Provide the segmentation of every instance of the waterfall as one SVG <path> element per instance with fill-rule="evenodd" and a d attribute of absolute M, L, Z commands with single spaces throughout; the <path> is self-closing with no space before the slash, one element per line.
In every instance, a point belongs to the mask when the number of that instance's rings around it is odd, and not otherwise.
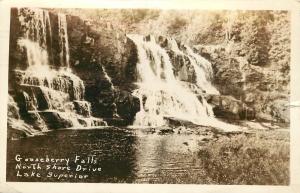
<path fill-rule="evenodd" d="M 40 123 L 44 122 L 44 127 L 53 128 L 55 129 L 60 128 L 75 127 L 77 128 L 99 126 L 106 125 L 106 122 L 98 118 L 92 117 L 90 102 L 85 101 L 84 97 L 85 93 L 85 86 L 82 80 L 72 72 L 69 63 L 69 49 L 67 31 L 67 25 L 66 16 L 62 14 L 58 14 L 58 44 L 60 47 L 59 59 L 60 57 L 60 69 L 53 69 L 54 64 L 49 61 L 49 50 L 52 50 L 52 38 L 50 21 L 48 11 L 39 9 L 27 9 L 23 8 L 19 10 L 19 20 L 23 22 L 21 25 L 27 29 L 23 35 L 18 41 L 18 45 L 27 51 L 26 52 L 28 66 L 26 70 L 15 70 L 19 92 L 23 99 L 24 107 L 27 112 L 26 116 L 33 117 Z M 24 19 L 28 14 L 31 16 L 29 20 Z"/>
<path fill-rule="evenodd" d="M 127 37 L 134 42 L 137 48 L 138 54 L 138 62 L 136 66 L 138 74 L 138 83 L 139 88 L 133 91 L 133 95 L 137 96 L 140 101 L 140 110 L 136 115 L 134 123 L 134 126 L 162 126 L 167 124 L 166 118 L 170 117 L 182 120 L 190 121 L 196 124 L 216 127 L 229 130 L 233 130 L 237 129 L 236 127 L 219 121 L 215 118 L 211 107 L 207 102 L 205 98 L 205 93 L 215 94 L 219 94 L 216 88 L 213 87 L 211 83 L 212 75 L 212 69 L 210 63 L 206 60 L 193 52 L 190 48 L 186 46 L 181 51 L 175 41 L 176 40 L 168 39 L 168 48 L 163 48 L 156 42 L 154 37 L 151 36 L 146 38 L 140 35 L 131 34 Z M 200 87 L 204 93 L 199 96 L 189 88 L 185 87 L 182 83 L 174 74 L 174 68 L 175 64 L 172 63 L 167 50 L 171 51 L 177 55 L 181 55 L 189 60 L 189 64 L 193 67 L 196 77 L 196 85 Z"/>
<path fill-rule="evenodd" d="M 68 42 L 67 25 L 66 16 L 63 14 L 58 14 L 58 20 L 59 32 L 59 36 L 60 42 L 59 40 L 60 46 L 60 62 L 61 66 L 64 66 L 68 68 L 70 67 L 69 64 L 69 46 Z"/>
<path fill-rule="evenodd" d="M 193 52 L 191 48 L 187 46 L 185 46 L 186 50 L 186 52 L 190 60 L 192 65 L 194 68 L 196 75 L 197 86 L 198 86 L 204 90 L 209 94 L 219 94 L 219 91 L 213 86 L 212 86 L 211 82 L 213 75 L 213 71 L 210 62 L 208 61 L 204 58 L 197 54 Z"/>
<path fill-rule="evenodd" d="M 26 50 L 28 65 L 30 67 L 35 66 L 39 66 L 48 67 L 48 55 L 47 50 L 41 47 L 39 43 L 26 38 L 25 40 L 24 38 L 19 40 L 18 41 L 18 45 L 27 49 Z"/>
<path fill-rule="evenodd" d="M 183 51 L 179 49 L 177 42 L 172 38 L 168 38 L 169 46 L 170 44 L 169 49 L 173 51 L 176 55 L 181 55 L 186 56 L 193 67 L 195 72 L 196 78 L 196 85 L 209 94 L 219 94 L 219 92 L 213 85 L 212 87 L 211 81 L 213 78 L 213 72 L 212 68 L 211 63 L 201 56 L 195 53 L 189 46 L 185 45 L 183 45 Z"/>
<path fill-rule="evenodd" d="M 7 123 L 8 127 L 18 130 L 24 131 L 26 135 L 31 135 L 35 133 L 39 133 L 30 125 L 25 123 L 21 118 L 19 112 L 19 108 L 13 98 L 14 97 L 9 96 L 8 101 L 8 108 L 7 119 Z M 37 117 L 37 121 L 41 124 L 40 130 L 43 131 L 47 130 L 46 129 L 42 123 L 42 119 L 38 119 L 41 117 Z M 10 135 L 9 131 L 8 134 L 9 135 Z M 11 137 L 13 137 L 12 135 Z"/>
<path fill-rule="evenodd" d="M 112 82 L 111 78 L 107 73 L 105 68 L 102 64 L 102 69 L 105 79 L 109 82 L 111 91 L 114 92 L 115 88 Z M 119 118 L 120 117 L 118 113 L 117 112 L 117 106 L 115 102 L 112 103 L 112 107 L 113 115 L 111 115 L 115 118 Z"/>
<path fill-rule="evenodd" d="M 34 8 L 28 9 L 24 8 L 22 9 L 18 9 L 18 14 L 19 20 L 21 24 L 23 32 L 23 37 L 26 39 L 30 40 L 39 44 L 42 48 L 46 48 L 47 46 L 47 35 L 48 33 L 50 37 L 52 37 L 51 30 L 51 26 L 50 21 L 49 12 L 45 10 Z M 30 15 L 30 17 L 27 16 Z"/>
<path fill-rule="evenodd" d="M 152 36 L 148 41 L 144 40 L 142 36 L 136 35 L 128 35 L 129 38 L 136 44 L 138 52 L 138 58 L 137 69 L 139 77 L 138 83 L 139 88 L 132 93 L 136 96 L 140 98 L 141 110 L 137 113 L 134 124 L 138 126 L 160 126 L 166 124 L 165 117 L 173 117 L 190 121 L 199 124 L 206 122 L 209 119 L 213 118 L 213 114 L 210 106 L 206 103 L 201 103 L 193 92 L 183 86 L 176 78 L 173 71 L 173 67 L 168 54 L 165 49 L 158 45 Z"/>
<path fill-rule="evenodd" d="M 111 89 L 114 90 L 115 89 L 111 79 L 107 73 L 105 68 L 102 64 L 102 68 L 104 75 L 105 79 L 109 82 Z"/>

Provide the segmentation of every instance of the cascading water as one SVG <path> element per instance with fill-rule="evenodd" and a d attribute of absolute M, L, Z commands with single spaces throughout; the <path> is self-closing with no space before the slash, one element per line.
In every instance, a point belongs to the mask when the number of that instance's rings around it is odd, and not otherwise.
<path fill-rule="evenodd" d="M 115 89 L 114 85 L 113 84 L 111 79 L 107 73 L 105 68 L 102 64 L 102 69 L 105 79 L 109 82 L 111 91 L 114 91 Z M 113 110 L 112 108 L 113 114 L 111 115 L 115 118 L 119 118 L 120 117 L 118 113 L 117 112 L 117 106 L 115 102 L 112 103 L 112 106 Z"/>
<path fill-rule="evenodd" d="M 164 117 L 173 117 L 191 121 L 195 123 L 201 123 L 213 116 L 211 109 L 208 105 L 200 102 L 195 94 L 181 85 L 174 75 L 173 68 L 166 50 L 162 48 L 155 42 L 154 38 L 150 38 L 150 41 L 145 41 L 142 36 L 136 35 L 128 35 L 129 38 L 134 41 L 137 47 L 139 61 L 137 65 L 137 69 L 139 76 L 139 81 L 138 83 L 140 88 L 134 91 L 134 95 L 140 98 L 141 110 L 137 113 L 134 125 L 143 126 L 160 126 L 166 124 Z"/>
<path fill-rule="evenodd" d="M 26 30 L 22 38 L 18 40 L 18 45 L 26 51 L 28 67 L 25 71 L 19 70 L 14 70 L 18 77 L 17 83 L 22 91 L 26 109 L 29 116 L 33 117 L 40 122 L 44 121 L 46 126 L 58 128 L 63 127 L 89 127 L 107 125 L 103 120 L 91 116 L 91 110 L 90 103 L 84 100 L 85 87 L 83 82 L 79 77 L 72 73 L 69 64 L 69 51 L 66 16 L 62 14 L 58 14 L 58 21 L 59 39 L 58 45 L 60 45 L 60 67 L 57 71 L 51 67 L 48 56 L 48 50 L 51 50 L 52 38 L 50 21 L 48 11 L 39 9 L 21 9 L 19 12 L 19 20 Z M 27 14 L 31 14 L 31 20 L 27 21 L 23 19 Z M 60 124 L 54 123 L 59 121 Z"/>
<path fill-rule="evenodd" d="M 102 66 L 102 68 L 104 75 L 105 79 L 110 83 L 112 91 L 113 90 L 115 89 L 111 79 L 108 75 L 104 66 Z"/>
<path fill-rule="evenodd" d="M 46 49 L 47 45 L 47 34 L 49 34 L 50 38 L 52 38 L 50 21 L 49 12 L 45 11 L 46 10 L 32 8 L 30 9 L 18 9 L 18 12 L 19 20 L 22 26 L 23 32 L 23 37 L 28 40 L 35 42 L 43 48 Z M 28 15 L 32 15 L 28 21 L 27 17 Z"/>
<path fill-rule="evenodd" d="M 211 81 L 213 76 L 213 71 L 210 62 L 209 62 L 204 58 L 197 54 L 193 52 L 191 48 L 187 46 L 185 46 L 186 50 L 186 52 L 192 65 L 194 68 L 196 74 L 197 86 L 198 86 L 204 90 L 209 94 L 219 94 L 218 90 L 213 86 L 212 85 L 210 81 Z"/>
<path fill-rule="evenodd" d="M 172 63 L 166 49 L 162 48 L 155 40 L 152 36 L 146 39 L 140 35 L 131 34 L 127 37 L 134 42 L 137 48 L 138 54 L 137 72 L 138 72 L 138 83 L 139 88 L 132 93 L 140 99 L 140 110 L 136 115 L 134 123 L 134 126 L 161 126 L 167 124 L 166 119 L 164 118 L 173 117 L 177 119 L 190 121 L 196 124 L 220 127 L 226 126 L 226 128 L 235 129 L 235 127 L 221 122 L 214 118 L 212 108 L 206 101 L 203 93 L 200 101 L 197 95 L 191 90 L 182 85 L 182 82 L 175 77 Z M 190 60 L 190 64 L 193 66 L 196 76 L 196 84 L 207 93 L 218 94 L 218 91 L 211 85 L 210 80 L 212 77 L 212 71 L 210 63 L 200 56 L 194 53 L 189 47 L 185 47 L 184 51 L 181 51 L 174 40 L 169 39 L 169 48 L 175 53 L 179 55 L 185 55 Z"/>
<path fill-rule="evenodd" d="M 213 77 L 213 72 L 212 68 L 211 63 L 204 58 L 197 54 L 193 52 L 193 51 L 189 46 L 185 45 L 182 46 L 182 50 L 180 50 L 176 41 L 172 38 L 168 38 L 169 45 L 169 49 L 173 51 L 177 56 L 187 56 L 187 57 L 195 72 L 196 78 L 196 85 L 208 94 L 219 94 L 219 92 L 213 85 L 212 87 L 211 81 Z"/>
<path fill-rule="evenodd" d="M 7 125 L 11 128 L 13 128 L 17 130 L 21 130 L 28 134 L 28 135 L 32 135 L 33 133 L 37 132 L 33 127 L 25 123 L 20 117 L 19 110 L 19 106 L 18 108 L 17 104 L 11 96 L 9 96 L 8 101 L 8 113 L 7 117 L 8 117 L 7 121 Z M 42 131 L 46 129 L 45 127 L 41 127 L 41 129 Z"/>
<path fill-rule="evenodd" d="M 61 66 L 64 66 L 68 68 L 70 67 L 69 64 L 69 47 L 68 40 L 67 29 L 67 25 L 66 16 L 62 14 L 58 14 L 58 24 L 59 28 L 60 50 L 60 62 Z"/>

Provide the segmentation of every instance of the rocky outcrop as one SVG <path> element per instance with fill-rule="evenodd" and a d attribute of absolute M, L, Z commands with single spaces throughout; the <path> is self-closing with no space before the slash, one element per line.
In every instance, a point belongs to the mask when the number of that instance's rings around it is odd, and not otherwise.
<path fill-rule="evenodd" d="M 20 110 L 13 98 L 14 97 L 9 96 L 8 101 L 7 123 L 8 130 L 7 131 L 7 138 L 12 139 L 30 136 L 39 133 L 39 131 L 35 129 L 34 128 L 32 125 L 26 123 L 22 120 L 20 115 L 19 112 Z"/>
<path fill-rule="evenodd" d="M 41 117 L 27 111 L 44 111 L 48 109 L 53 109 L 61 111 L 70 110 L 86 118 L 91 116 L 105 118 L 117 118 L 125 124 L 131 124 L 137 111 L 139 111 L 139 101 L 129 94 L 136 86 L 132 84 L 136 79 L 135 66 L 137 60 L 136 49 L 132 42 L 123 34 L 117 32 L 111 29 L 97 29 L 89 22 L 75 16 L 66 15 L 67 31 L 70 56 L 69 64 L 75 76 L 73 77 L 59 73 L 55 74 L 55 77 L 50 84 L 47 79 L 41 80 L 37 77 L 24 74 L 29 65 L 26 50 L 18 44 L 18 39 L 31 33 L 30 28 L 36 21 L 37 17 L 43 15 L 42 19 L 46 18 L 45 25 L 42 30 L 47 32 L 45 39 L 46 44 L 38 42 L 47 49 L 50 69 L 57 70 L 65 66 L 66 61 L 61 61 L 61 53 L 66 54 L 66 50 L 62 48 L 60 36 L 62 32 L 59 25 L 59 16 L 55 9 L 44 13 L 42 10 L 28 9 L 17 9 L 13 8 L 11 11 L 11 21 L 12 25 L 11 32 L 10 50 L 15 50 L 10 52 L 9 93 L 15 98 L 20 110 L 21 116 L 26 119 L 28 123 L 33 124 L 36 129 L 40 130 L 42 123 L 37 120 L 45 119 L 50 129 L 55 128 L 65 128 L 75 124 L 69 124 L 70 121 L 62 119 L 61 114 L 56 112 L 43 112 Z M 49 94 L 50 90 L 46 88 L 51 86 L 53 90 L 62 91 L 68 95 Z M 83 81 L 82 85 L 74 85 L 78 82 L 73 82 L 76 76 Z M 60 124 L 51 126 L 51 120 L 57 120 Z M 87 120 L 78 120 L 80 124 L 87 125 Z M 95 122 L 91 125 L 102 125 L 104 124 Z M 66 104 L 60 103 L 63 98 Z M 29 76 L 28 80 L 23 78 Z M 59 100 L 54 98 L 59 96 Z M 84 94 L 79 97 L 78 94 Z"/>
<path fill-rule="evenodd" d="M 131 124 L 135 115 L 139 110 L 139 105 L 138 100 L 133 97 L 130 93 L 136 87 L 133 83 L 137 78 L 136 70 L 137 57 L 136 48 L 131 40 L 127 39 L 126 34 L 117 32 L 112 29 L 103 28 L 98 28 L 89 21 L 85 21 L 75 16 L 67 16 L 68 26 L 68 35 L 69 33 L 71 63 L 74 70 L 83 81 L 86 86 L 86 99 L 92 103 L 92 111 L 96 117 L 115 118 L 118 114 L 127 124 Z"/>
<path fill-rule="evenodd" d="M 127 38 L 125 33 L 119 32 L 113 29 L 103 28 L 98 28 L 89 21 L 85 21 L 75 16 L 68 16 L 67 18 L 70 47 L 70 52 L 72 68 L 77 69 L 81 69 L 81 68 L 98 70 L 96 68 L 103 65 L 108 74 L 111 78 L 114 85 L 125 87 L 127 83 L 130 84 L 136 80 L 135 66 L 137 62 L 136 46 Z M 80 77 L 84 80 L 84 76 Z"/>
<path fill-rule="evenodd" d="M 256 118 L 267 121 L 289 122 L 289 112 L 287 106 L 289 99 L 289 76 L 284 75 L 278 70 L 276 70 L 276 66 L 263 67 L 252 65 L 243 57 L 236 55 L 236 53 L 232 53 L 232 48 L 220 45 L 218 46 L 197 46 L 195 48 L 199 53 L 207 58 L 212 63 L 215 76 L 214 83 L 222 95 L 232 95 L 235 99 L 240 100 L 256 112 Z"/>
<path fill-rule="evenodd" d="M 26 75 L 25 71 L 29 66 L 27 50 L 18 44 L 18 40 L 27 33 L 37 35 L 41 31 L 30 31 L 30 25 L 35 22 L 34 10 L 25 8 L 20 11 L 14 8 L 11 11 L 11 25 L 9 71 L 9 93 L 15 102 L 9 104 L 9 128 L 14 128 L 19 132 L 12 135 L 29 135 L 44 130 L 46 125 L 51 129 L 65 128 L 74 126 L 74 121 L 81 126 L 98 126 L 105 125 L 104 119 L 112 125 L 131 125 L 140 109 L 140 100 L 131 94 L 137 87 L 134 83 L 139 79 L 136 67 L 138 57 L 137 48 L 134 42 L 125 35 L 126 30 L 121 30 L 114 25 L 106 25 L 71 15 L 66 16 L 67 30 L 61 29 L 58 11 L 54 9 L 39 13 L 45 21 L 43 28 L 49 34 L 37 41 L 47 52 L 49 56 L 49 68 L 57 72 L 51 80 L 34 75 Z M 261 18 L 255 16 L 253 21 L 245 22 L 240 25 L 241 31 L 234 25 L 231 30 L 222 29 L 223 24 L 218 21 L 217 27 L 218 31 L 217 39 L 213 40 L 214 34 L 202 34 L 201 37 L 207 45 L 196 45 L 195 50 L 212 63 L 212 70 L 200 64 L 196 64 L 188 46 L 174 39 L 161 35 L 155 37 L 150 35 L 144 36 L 146 42 L 153 38 L 167 52 L 172 64 L 175 77 L 181 81 L 184 86 L 199 96 L 200 103 L 205 95 L 207 101 L 212 105 L 215 116 L 224 119 L 261 119 L 270 121 L 289 122 L 289 112 L 286 106 L 289 98 L 289 37 L 284 29 L 289 27 L 284 21 L 286 13 L 272 14 L 278 21 L 269 23 L 269 29 L 263 26 L 257 27 L 258 31 L 247 38 L 247 29 L 252 29 Z M 199 85 L 196 72 L 197 65 L 206 69 L 204 75 L 216 87 L 221 95 L 213 95 Z M 61 40 L 61 35 L 67 32 L 68 37 L 69 53 L 69 61 L 60 55 L 66 55 L 66 48 L 62 46 L 66 40 Z M 73 76 L 58 72 L 67 66 L 71 69 Z M 268 34 L 271 29 L 275 32 L 279 27 L 278 33 Z M 71 112 L 72 116 L 64 116 L 67 111 Z M 219 45 L 210 46 L 211 42 Z M 266 32 L 268 36 L 260 36 Z M 228 38 L 223 42 L 223 36 Z M 214 29 L 213 22 L 210 27 Z"/>
<path fill-rule="evenodd" d="M 166 49 L 172 64 L 173 64 L 174 68 L 174 73 L 175 75 L 179 80 L 187 82 L 196 84 L 196 76 L 194 67 L 192 66 L 190 58 L 185 54 L 184 54 L 182 50 L 184 50 L 184 45 L 179 44 L 175 39 L 164 37 L 166 36 L 157 36 L 159 37 L 155 38 L 156 42 L 163 48 Z M 146 40 L 148 36 L 149 40 L 150 35 L 146 36 Z M 180 47 L 182 48 L 180 50 L 179 46 Z"/>
<path fill-rule="evenodd" d="M 213 108 L 214 115 L 219 118 L 227 119 L 232 120 L 251 120 L 255 118 L 255 113 L 254 109 L 247 107 L 247 105 L 238 100 L 231 96 L 217 95 L 209 95 L 205 98 L 207 98 L 207 102 L 211 104 Z"/>
<path fill-rule="evenodd" d="M 134 120 L 134 118 L 136 114 L 140 109 L 140 103 L 139 99 L 135 96 L 133 96 L 130 92 L 118 89 L 116 93 L 116 103 L 118 115 L 126 120 L 127 120 L 127 124 L 132 124 Z"/>
<path fill-rule="evenodd" d="M 161 14 L 153 14 L 149 13 L 149 17 L 141 18 L 142 22 L 138 25 L 133 21 L 126 21 L 127 28 L 123 30 L 118 29 L 119 23 L 111 23 L 111 30 L 116 27 L 118 32 L 127 30 L 132 31 L 132 26 L 139 28 L 141 34 L 155 34 L 155 40 L 164 48 L 170 48 L 171 44 L 170 38 L 165 38 L 170 34 L 179 42 L 187 43 L 191 45 L 202 44 L 195 48 L 199 53 L 213 64 L 213 72 L 214 76 L 213 83 L 220 92 L 221 95 L 230 95 L 244 103 L 255 110 L 258 119 L 265 119 L 269 121 L 273 120 L 289 122 L 289 114 L 286 105 L 289 101 L 289 88 L 290 44 L 290 14 L 286 11 L 258 11 L 234 12 L 228 11 L 222 12 L 206 13 L 195 11 L 180 11 L 177 15 L 171 12 L 164 13 L 165 19 L 160 18 Z M 192 68 L 187 59 L 169 50 L 170 59 L 177 62 L 174 71 L 181 80 L 195 83 L 195 76 Z M 189 16 L 193 14 L 193 20 L 188 20 L 186 16 L 187 12 Z M 178 23 L 176 19 L 182 19 L 187 22 Z M 205 14 L 206 21 L 200 22 Z M 109 18 L 112 16 L 108 14 L 104 18 Z M 179 16 L 175 18 L 173 17 L 167 18 L 172 15 Z M 152 26 L 160 26 L 158 30 Z M 118 19 L 128 18 L 125 16 Z M 179 28 L 174 29 L 175 25 Z M 150 41 L 150 36 L 147 37 Z"/>

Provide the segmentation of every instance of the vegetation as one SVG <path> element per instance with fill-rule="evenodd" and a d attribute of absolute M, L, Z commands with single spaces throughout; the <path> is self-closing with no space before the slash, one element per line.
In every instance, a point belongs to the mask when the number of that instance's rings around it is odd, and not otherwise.
<path fill-rule="evenodd" d="M 212 183 L 225 184 L 269 184 L 280 185 L 289 183 L 289 143 L 270 139 L 266 139 L 261 136 L 249 137 L 244 135 L 240 135 L 232 138 L 222 137 L 215 142 L 210 144 L 205 148 L 199 151 L 199 157 L 201 161 L 200 163 L 205 171 L 206 176 Z"/>
<path fill-rule="evenodd" d="M 290 157 L 289 152 L 289 132 L 271 131 L 266 132 L 264 131 L 251 136 L 247 136 L 244 134 L 237 135 L 230 137 L 223 136 L 216 140 L 208 143 L 196 154 L 192 157 L 180 157 L 177 159 L 191 159 L 199 167 L 199 171 L 195 171 L 189 170 L 184 173 L 176 175 L 171 175 L 166 171 L 161 171 L 159 175 L 159 181 L 163 183 L 185 183 L 218 184 L 245 184 L 250 185 L 254 184 L 259 185 L 289 185 L 289 161 Z"/>
<path fill-rule="evenodd" d="M 84 10 L 76 11 L 72 14 L 79 14 L 94 21 L 94 25 L 99 29 L 108 27 L 121 33 L 137 33 L 145 35 L 151 34 L 156 35 L 170 36 L 182 43 L 196 45 L 200 48 L 204 48 L 205 52 L 200 49 L 201 54 L 209 59 L 213 66 L 215 77 L 215 84 L 223 95 L 232 95 L 252 107 L 258 112 L 257 117 L 268 120 L 274 120 L 278 117 L 285 118 L 279 122 L 289 122 L 288 112 L 284 106 L 288 100 L 289 96 L 290 37 L 290 14 L 285 11 L 220 11 L 176 10 L 105 10 Z M 207 184 L 263 184 L 285 185 L 289 184 L 289 139 L 288 132 L 272 131 L 264 131 L 248 136 L 242 134 L 229 137 L 223 136 L 204 145 L 194 156 L 174 155 L 179 160 L 191 159 L 200 169 L 196 171 L 190 170 L 176 174 L 163 170 L 158 171 L 158 179 L 153 180 L 149 183 L 184 183 Z"/>

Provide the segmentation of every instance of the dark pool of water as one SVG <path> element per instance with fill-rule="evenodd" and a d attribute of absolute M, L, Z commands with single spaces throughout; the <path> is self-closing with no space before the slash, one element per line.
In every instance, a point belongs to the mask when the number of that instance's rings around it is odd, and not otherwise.
<path fill-rule="evenodd" d="M 162 135 L 144 132 L 138 129 L 120 128 L 108 128 L 85 130 L 60 130 L 48 132 L 44 135 L 26 138 L 18 140 L 8 141 L 7 161 L 7 181 L 30 181 L 53 182 L 83 182 L 138 183 L 165 183 L 161 181 L 161 173 L 166 173 L 175 176 L 182 173 L 197 171 L 198 169 L 197 164 L 189 159 L 197 149 L 198 145 L 195 136 L 174 134 Z M 46 156 L 50 158 L 70 159 L 68 166 L 70 170 L 66 170 L 52 169 L 46 170 L 47 165 L 53 166 L 53 163 L 49 163 L 41 162 L 41 158 L 45 160 Z M 37 162 L 25 162 L 24 158 L 39 158 L 40 165 L 42 169 L 16 169 L 16 164 L 20 163 L 15 160 L 18 154 L 24 159 L 20 162 L 27 165 Z M 80 163 L 81 167 L 94 168 L 101 168 L 101 171 L 94 172 L 80 171 L 75 171 L 78 166 L 78 162 L 74 164 L 76 155 L 85 160 L 92 155 L 96 163 Z M 57 179 L 53 174 L 69 174 L 73 175 L 77 174 L 77 178 L 68 176 Z M 56 166 L 66 166 L 66 162 L 56 162 Z M 88 175 L 88 177 L 79 180 L 79 175 Z M 36 172 L 31 176 L 27 177 L 26 174 L 31 175 L 31 171 Z M 48 178 L 49 172 L 52 172 L 52 176 Z M 41 177 L 37 177 L 36 173 L 40 173 Z M 17 176 L 17 171 L 23 176 Z"/>

